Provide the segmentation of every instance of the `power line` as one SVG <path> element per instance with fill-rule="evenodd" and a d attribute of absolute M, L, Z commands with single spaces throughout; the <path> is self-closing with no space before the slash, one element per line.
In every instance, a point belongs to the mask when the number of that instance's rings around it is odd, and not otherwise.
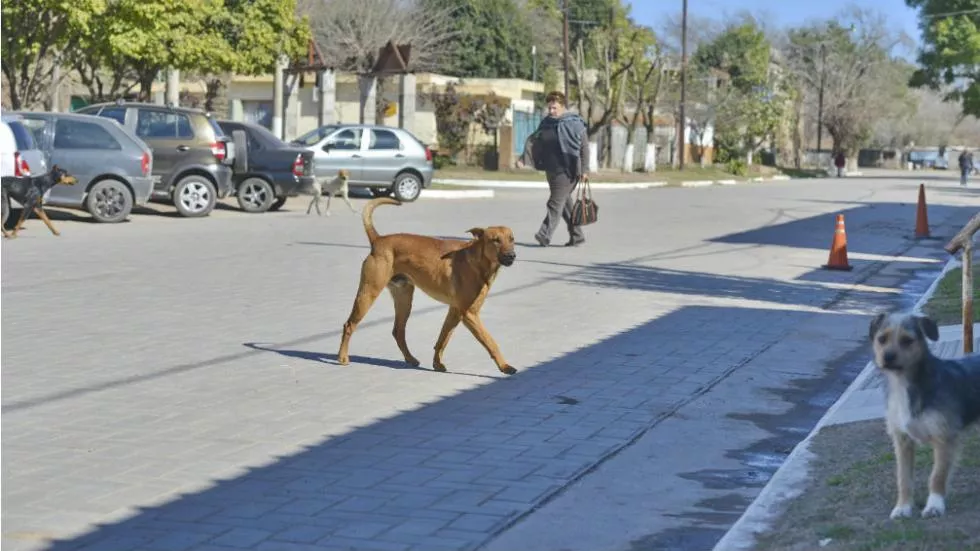
<path fill-rule="evenodd" d="M 920 17 L 928 19 L 936 18 L 949 17 L 961 15 L 965 15 L 980 14 L 980 9 L 971 9 L 967 10 L 963 10 L 959 11 L 949 12 L 934 14 L 920 14 Z"/>

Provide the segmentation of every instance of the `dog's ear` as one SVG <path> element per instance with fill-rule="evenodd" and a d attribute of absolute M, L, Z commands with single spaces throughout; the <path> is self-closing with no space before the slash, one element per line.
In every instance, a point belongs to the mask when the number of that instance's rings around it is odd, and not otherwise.
<path fill-rule="evenodd" d="M 468 230 L 466 231 L 471 234 L 476 238 L 479 239 L 483 237 L 485 231 L 483 228 L 475 227 Z"/>
<path fill-rule="evenodd" d="M 869 327 L 869 340 L 873 341 L 875 336 L 880 328 L 886 317 L 886 314 L 882 313 L 878 313 L 871 321 Z"/>
<path fill-rule="evenodd" d="M 939 332 L 938 327 L 934 320 L 926 316 L 916 316 L 916 321 L 920 329 L 926 337 L 933 341 L 937 341 L 939 338 Z"/>

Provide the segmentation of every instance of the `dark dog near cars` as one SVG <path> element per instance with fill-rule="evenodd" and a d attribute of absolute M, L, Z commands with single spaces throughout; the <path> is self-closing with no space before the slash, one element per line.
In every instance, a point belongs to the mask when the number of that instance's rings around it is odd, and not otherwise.
<path fill-rule="evenodd" d="M 1 228 L 3 236 L 16 238 L 19 231 L 29 217 L 33 210 L 55 236 L 60 235 L 44 211 L 42 204 L 44 194 L 56 185 L 73 185 L 77 183 L 77 179 L 55 164 L 49 173 L 40 176 L 12 179 L 4 183 L 9 196 L 19 202 L 24 207 L 11 233 L 7 232 L 5 228 Z"/>
<path fill-rule="evenodd" d="M 395 302 L 394 338 L 407 363 L 417 367 L 420 363 L 409 351 L 406 341 L 406 325 L 411 312 L 414 291 L 417 287 L 434 299 L 450 306 L 436 345 L 433 366 L 436 371 L 447 371 L 442 361 L 442 354 L 455 328 L 461 322 L 487 350 L 501 372 L 509 375 L 517 372 L 504 359 L 496 343 L 481 321 L 479 313 L 501 266 L 511 266 L 516 258 L 513 233 L 510 228 L 502 226 L 469 229 L 474 238 L 468 241 L 443 239 L 404 233 L 379 235 L 372 222 L 372 213 L 378 205 L 401 205 L 396 199 L 383 197 L 370 200 L 362 211 L 362 219 L 372 251 L 363 261 L 358 289 L 350 315 L 344 327 L 337 361 L 344 366 L 349 363 L 348 347 L 352 334 L 382 291 L 387 287 Z"/>
<path fill-rule="evenodd" d="M 886 426 L 893 443 L 896 460 L 897 502 L 890 515 L 893 519 L 911 517 L 913 505 L 912 487 L 914 451 L 916 444 L 931 446 L 933 453 L 933 465 L 929 480 L 929 494 L 921 515 L 925 517 L 943 516 L 946 509 L 945 498 L 948 484 L 956 456 L 958 439 L 964 430 L 980 420 L 980 354 L 974 354 L 955 359 L 939 359 L 929 349 L 927 340 L 938 341 L 939 333 L 936 323 L 927 317 L 897 313 L 877 315 L 870 323 L 869 335 L 873 345 L 875 362 L 887 379 L 887 401 Z"/>

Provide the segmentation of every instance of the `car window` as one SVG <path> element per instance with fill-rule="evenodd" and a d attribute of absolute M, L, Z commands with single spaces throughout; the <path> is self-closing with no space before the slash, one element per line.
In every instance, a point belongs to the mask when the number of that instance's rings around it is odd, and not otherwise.
<path fill-rule="evenodd" d="M 360 150 L 362 129 L 345 129 L 332 136 L 328 140 L 325 145 L 329 145 L 331 149 L 342 150 Z"/>
<path fill-rule="evenodd" d="M 397 136 L 394 132 L 387 130 L 374 129 L 372 132 L 371 142 L 369 145 L 369 150 L 396 150 L 400 149 L 400 142 Z"/>
<path fill-rule="evenodd" d="M 226 137 L 228 136 L 217 122 L 212 116 L 208 116 L 207 119 L 210 125 L 215 133 L 215 137 L 218 138 Z"/>
<path fill-rule="evenodd" d="M 14 135 L 17 149 L 23 151 L 36 149 L 34 138 L 30 130 L 28 130 L 20 120 L 12 120 L 7 123 Z"/>
<path fill-rule="evenodd" d="M 332 125 L 327 125 L 313 130 L 293 140 L 291 143 L 306 146 L 311 146 L 316 144 L 322 140 L 322 139 L 336 130 L 338 126 Z"/>
<path fill-rule="evenodd" d="M 109 118 L 117 121 L 121 125 L 125 125 L 126 107 L 108 107 L 103 109 L 99 112 L 99 116 Z"/>
<path fill-rule="evenodd" d="M 112 150 L 122 150 L 121 146 L 113 135 L 97 124 L 66 119 L 55 122 L 54 149 L 89 149 Z"/>
<path fill-rule="evenodd" d="M 254 129 L 250 128 L 242 128 L 241 130 L 245 133 L 247 140 L 247 148 L 249 152 L 253 151 L 262 150 L 263 148 L 261 140 L 257 139 L 255 135 L 256 133 Z"/>
<path fill-rule="evenodd" d="M 37 144 L 41 144 L 45 142 L 44 137 L 44 130 L 48 123 L 43 119 L 39 119 L 25 118 L 24 124 L 31 133 L 35 143 Z"/>
<path fill-rule="evenodd" d="M 145 109 L 138 109 L 136 134 L 141 138 L 175 139 L 180 138 L 193 138 L 194 134 L 187 114 Z"/>

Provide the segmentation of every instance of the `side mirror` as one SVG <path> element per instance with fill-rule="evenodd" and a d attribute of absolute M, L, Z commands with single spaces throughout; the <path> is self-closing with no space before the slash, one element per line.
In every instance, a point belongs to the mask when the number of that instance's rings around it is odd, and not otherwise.
<path fill-rule="evenodd" d="M 332 144 L 328 143 L 322 146 L 322 151 L 329 153 L 332 147 Z"/>

